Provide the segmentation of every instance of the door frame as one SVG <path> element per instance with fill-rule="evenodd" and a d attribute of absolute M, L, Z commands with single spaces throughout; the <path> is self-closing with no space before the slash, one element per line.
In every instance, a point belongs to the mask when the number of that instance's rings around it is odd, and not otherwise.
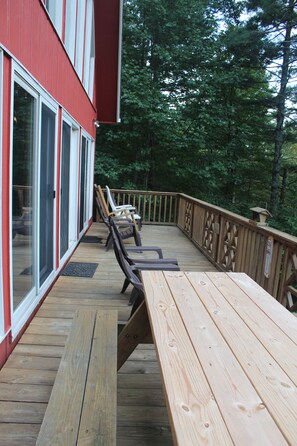
<path fill-rule="evenodd" d="M 4 308 L 3 278 L 2 257 L 2 243 L 3 231 L 1 231 L 0 244 L 0 343 L 4 339 L 5 331 Z M 4 64 L 3 56 L 3 52 L 0 47 L 0 170 L 2 173 L 2 137 L 3 115 L 3 62 Z M 0 225 L 2 228 L 2 188 L 1 186 L 0 195 Z"/>

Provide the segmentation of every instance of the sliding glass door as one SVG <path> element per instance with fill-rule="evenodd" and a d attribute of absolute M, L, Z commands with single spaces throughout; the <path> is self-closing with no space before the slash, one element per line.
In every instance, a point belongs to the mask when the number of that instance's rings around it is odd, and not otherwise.
<path fill-rule="evenodd" d="M 13 310 L 15 311 L 27 295 L 31 293 L 35 286 L 35 266 L 36 258 L 34 254 L 35 249 L 36 229 L 34 218 L 35 213 L 36 203 L 34 192 L 36 182 L 36 178 L 34 170 L 36 141 L 37 99 L 33 92 L 27 90 L 24 84 L 15 82 L 14 87 L 13 139 L 12 176 L 13 189 L 12 194 L 12 268 L 13 278 L 12 282 L 13 294 Z"/>
<path fill-rule="evenodd" d="M 87 226 L 89 214 L 88 216 L 88 185 L 90 173 L 89 169 L 90 161 L 90 152 L 89 148 L 90 144 L 90 140 L 83 136 L 82 135 L 81 146 L 81 160 L 80 167 L 81 171 L 80 172 L 80 223 L 79 227 L 80 233 Z"/>
<path fill-rule="evenodd" d="M 60 200 L 60 259 L 64 256 L 68 249 L 69 245 L 69 196 L 70 174 L 70 168 L 69 170 L 70 162 L 71 138 L 71 126 L 67 122 L 63 121 L 62 136 L 62 148 L 61 171 L 61 177 Z"/>
<path fill-rule="evenodd" d="M 78 223 L 78 169 L 79 129 L 73 121 L 68 116 L 64 116 L 62 130 L 62 148 L 60 182 L 61 186 L 60 191 L 60 260 L 67 254 L 78 239 L 77 227 Z"/>
<path fill-rule="evenodd" d="M 38 86 L 20 69 L 22 76 L 15 72 L 13 90 L 12 139 L 11 174 L 12 182 L 11 209 L 11 301 L 13 334 L 17 332 L 32 311 L 43 291 L 51 280 L 50 276 L 54 273 L 55 245 L 55 165 L 57 117 L 57 109 L 50 99 L 38 91 Z M 31 86 L 30 80 L 35 87 Z"/>
<path fill-rule="evenodd" d="M 54 266 L 54 210 L 55 188 L 54 184 L 55 178 L 55 130 L 56 116 L 55 112 L 42 102 L 41 119 L 41 133 L 40 176 L 40 199 L 39 222 L 39 286 L 41 286 L 49 276 L 53 270 Z"/>

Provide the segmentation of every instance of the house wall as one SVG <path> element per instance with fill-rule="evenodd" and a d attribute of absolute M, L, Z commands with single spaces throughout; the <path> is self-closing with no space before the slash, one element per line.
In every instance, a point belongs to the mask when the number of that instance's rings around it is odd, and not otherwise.
<path fill-rule="evenodd" d="M 96 110 L 93 101 L 94 86 L 84 86 L 84 58 L 77 74 L 74 58 L 73 64 L 69 57 L 62 41 L 65 31 L 66 0 L 61 9 L 63 16 L 56 23 L 42 0 L 3 0 L 1 4 L 0 25 L 0 51 L 2 55 L 2 68 L 0 72 L 0 93 L 2 89 L 0 120 L 0 151 L 2 172 L 1 183 L 1 204 L 0 221 L 1 229 L 0 254 L 1 258 L 0 303 L 0 367 L 2 366 L 19 337 L 50 288 L 76 246 L 80 237 L 87 228 L 91 220 L 92 171 L 93 173 Z M 34 135 L 32 168 L 35 180 L 31 187 L 34 205 L 31 209 L 32 216 L 30 220 L 32 235 L 18 234 L 13 238 L 14 218 L 14 191 L 16 186 L 13 182 L 14 162 L 14 135 L 18 131 L 14 114 L 14 96 L 17 88 L 27 93 L 34 103 L 33 131 Z M 52 173 L 54 186 L 53 207 L 53 226 L 51 234 L 53 249 L 53 261 L 52 270 L 43 284 L 40 283 L 40 271 L 41 255 L 38 249 L 41 245 L 40 234 L 41 216 L 44 204 L 40 195 L 40 185 L 43 180 L 40 161 L 44 150 L 53 150 L 54 167 Z M 34 260 L 31 268 L 36 272 L 37 276 L 32 272 L 32 280 L 35 284 L 28 294 L 23 296 L 20 304 L 14 308 L 16 294 L 13 284 L 15 276 L 15 245 L 27 244 L 34 239 Z M 65 249 L 61 253 L 61 199 L 60 195 L 63 155 L 69 149 L 70 185 L 74 186 L 71 213 L 68 208 L 73 223 L 71 241 L 69 237 Z M 86 207 L 83 217 L 83 225 L 79 226 L 80 209 L 81 147 L 82 136 L 87 139 L 88 157 L 86 164 L 90 170 L 87 185 Z M 44 107 L 54 116 L 54 132 L 52 145 L 46 149 L 42 144 L 43 133 Z M 91 0 L 79 0 L 81 4 L 79 11 L 86 15 Z M 67 146 L 63 124 L 70 136 Z M 78 51 L 85 52 L 81 42 L 76 47 Z M 80 31 L 85 21 L 85 16 L 81 22 Z M 68 172 L 64 168 L 64 178 Z M 60 1 L 55 3 L 59 7 Z"/>
<path fill-rule="evenodd" d="M 1 7 L 0 21 L 0 44 L 6 48 L 13 57 L 18 60 L 43 87 L 59 103 L 77 120 L 88 133 L 95 137 L 95 130 L 92 118 L 95 118 L 96 111 L 84 89 L 79 78 L 51 21 L 50 17 L 46 12 L 42 2 L 37 0 L 5 0 L 5 8 Z"/>

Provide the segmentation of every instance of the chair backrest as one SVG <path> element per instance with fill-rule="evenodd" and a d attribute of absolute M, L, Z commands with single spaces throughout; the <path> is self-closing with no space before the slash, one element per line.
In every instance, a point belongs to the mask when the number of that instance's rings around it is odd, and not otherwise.
<path fill-rule="evenodd" d="M 99 215 L 101 219 L 108 227 L 109 228 L 110 223 L 108 217 L 107 219 L 104 213 L 99 199 L 98 200 L 97 192 L 95 196 L 96 207 L 98 211 Z"/>
<path fill-rule="evenodd" d="M 96 195 L 101 206 L 102 211 L 106 219 L 107 218 L 108 218 L 110 214 L 108 207 L 108 206 L 105 199 L 104 194 L 100 185 L 96 186 L 95 187 Z"/>
<path fill-rule="evenodd" d="M 106 188 L 107 198 L 112 211 L 115 212 L 116 210 L 116 204 L 114 200 L 111 192 L 108 186 L 106 184 Z"/>
<path fill-rule="evenodd" d="M 143 291 L 143 287 L 142 283 L 140 279 L 135 273 L 132 269 L 131 266 L 124 257 L 120 247 L 119 240 L 119 239 L 115 232 L 114 226 L 111 225 L 110 228 L 113 241 L 114 250 L 116 258 L 124 274 L 130 283 L 135 287 L 142 292 Z"/>
<path fill-rule="evenodd" d="M 118 241 L 119 247 L 124 257 L 128 262 L 130 264 L 129 260 L 128 259 L 129 256 L 125 247 L 125 245 L 122 238 L 119 230 L 115 222 L 111 216 L 109 219 L 109 223 L 110 225 L 113 229 Z"/>

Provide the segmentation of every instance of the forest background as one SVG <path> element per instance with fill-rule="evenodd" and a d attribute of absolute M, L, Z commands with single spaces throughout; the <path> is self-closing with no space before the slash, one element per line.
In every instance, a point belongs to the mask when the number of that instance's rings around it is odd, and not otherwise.
<path fill-rule="evenodd" d="M 297 229 L 297 0 L 124 0 L 122 72 L 121 124 L 114 126 L 101 125 L 98 130 L 95 169 L 95 181 L 117 188 L 181 192 L 249 217 L 251 207 L 258 206 L 269 209 L 272 215 L 270 225 L 296 235 Z"/>

